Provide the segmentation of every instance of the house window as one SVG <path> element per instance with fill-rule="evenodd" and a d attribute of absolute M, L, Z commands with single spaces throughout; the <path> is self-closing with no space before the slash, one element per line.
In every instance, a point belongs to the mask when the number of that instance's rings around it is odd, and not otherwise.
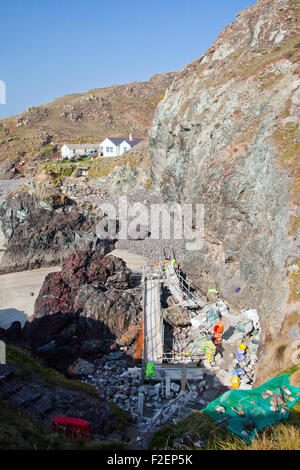
<path fill-rule="evenodd" d="M 110 152 L 110 147 L 106 147 L 106 152 Z"/>
<path fill-rule="evenodd" d="M 123 151 L 126 152 L 128 150 L 127 147 L 123 147 Z"/>

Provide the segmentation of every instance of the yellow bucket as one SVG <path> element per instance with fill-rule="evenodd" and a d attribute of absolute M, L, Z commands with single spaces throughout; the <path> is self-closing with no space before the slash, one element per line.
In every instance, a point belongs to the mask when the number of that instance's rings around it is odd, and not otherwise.
<path fill-rule="evenodd" d="M 235 376 L 231 378 L 230 381 L 233 388 L 239 388 L 240 384 L 240 380 L 238 376 Z"/>

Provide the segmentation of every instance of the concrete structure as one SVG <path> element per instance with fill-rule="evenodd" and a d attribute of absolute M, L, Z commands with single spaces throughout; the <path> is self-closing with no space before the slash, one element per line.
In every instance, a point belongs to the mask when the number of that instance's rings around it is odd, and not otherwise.
<path fill-rule="evenodd" d="M 77 170 L 77 177 L 86 177 L 88 176 L 89 168 L 90 167 L 78 167 Z"/>

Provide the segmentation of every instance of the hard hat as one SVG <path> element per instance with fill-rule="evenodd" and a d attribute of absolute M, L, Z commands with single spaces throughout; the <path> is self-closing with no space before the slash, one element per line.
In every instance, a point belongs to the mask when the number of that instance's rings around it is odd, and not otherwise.
<path fill-rule="evenodd" d="M 239 347 L 239 349 L 241 349 L 245 351 L 247 348 L 247 346 L 243 344 L 240 344 Z"/>

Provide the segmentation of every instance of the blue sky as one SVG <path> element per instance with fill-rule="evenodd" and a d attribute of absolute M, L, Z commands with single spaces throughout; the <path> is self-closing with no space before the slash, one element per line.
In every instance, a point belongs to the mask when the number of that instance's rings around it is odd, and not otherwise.
<path fill-rule="evenodd" d="M 147 80 L 156 73 L 179 70 L 183 66 L 201 56 L 216 39 L 221 30 L 235 19 L 236 13 L 254 4 L 254 0 L 52 0 L 11 0 L 0 2 L 0 42 L 1 48 L 0 77 L 6 84 L 6 104 L 0 104 L 0 119 L 18 113 L 29 107 L 47 103 L 57 97 L 76 92 L 139 80 Z"/>

